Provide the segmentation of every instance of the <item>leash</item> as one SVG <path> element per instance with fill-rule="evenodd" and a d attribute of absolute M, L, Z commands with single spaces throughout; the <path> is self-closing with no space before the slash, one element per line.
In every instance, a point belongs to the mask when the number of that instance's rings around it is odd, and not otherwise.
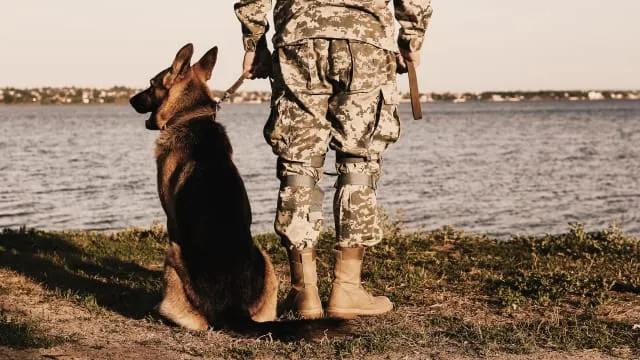
<path fill-rule="evenodd" d="M 420 101 L 420 97 L 416 72 L 414 63 L 408 60 L 406 63 L 408 71 L 409 82 L 411 103 L 413 116 L 414 120 L 419 120 L 423 118 L 421 105 Z"/>
<path fill-rule="evenodd" d="M 217 106 L 218 110 L 221 108 L 220 103 L 224 102 L 230 98 L 242 85 L 247 78 L 248 80 L 251 76 L 252 75 L 248 72 L 244 72 L 233 85 L 224 92 L 222 97 L 218 100 L 217 101 Z"/>

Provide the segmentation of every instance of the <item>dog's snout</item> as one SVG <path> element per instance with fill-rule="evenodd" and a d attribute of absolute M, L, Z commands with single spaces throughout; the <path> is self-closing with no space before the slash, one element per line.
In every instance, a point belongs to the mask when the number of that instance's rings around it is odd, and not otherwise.
<path fill-rule="evenodd" d="M 151 106 L 151 102 L 148 95 L 143 92 L 141 92 L 132 97 L 129 101 L 132 107 L 139 113 L 143 114 L 152 111 Z"/>
<path fill-rule="evenodd" d="M 136 110 L 136 112 L 140 113 L 140 111 L 138 109 L 136 98 L 136 96 L 135 96 L 131 98 L 130 98 L 129 102 L 132 107 Z"/>

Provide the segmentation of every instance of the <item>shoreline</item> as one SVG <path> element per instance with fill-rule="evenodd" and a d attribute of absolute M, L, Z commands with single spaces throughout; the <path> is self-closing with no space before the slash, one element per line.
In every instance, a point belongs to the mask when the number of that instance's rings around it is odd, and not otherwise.
<path fill-rule="evenodd" d="M 412 227 L 404 223 L 399 218 L 391 218 L 386 215 L 382 215 L 382 221 L 396 228 L 398 234 L 406 235 L 413 234 L 421 234 L 437 232 L 444 228 L 451 229 L 462 232 L 467 236 L 489 238 L 499 241 L 511 241 L 518 238 L 551 236 L 552 237 L 560 236 L 566 233 L 566 231 L 547 232 L 522 232 L 496 233 L 476 231 L 469 231 L 447 224 L 432 228 L 427 229 L 418 227 Z M 93 234 L 101 236 L 111 236 L 126 232 L 133 232 L 144 231 L 148 229 L 154 229 L 160 231 L 166 231 L 165 225 L 163 221 L 154 221 L 148 226 L 129 226 L 122 228 L 107 229 L 103 230 L 97 229 L 79 229 L 67 228 L 57 229 L 33 227 L 28 225 L 12 226 L 0 226 L 0 234 L 4 231 L 34 231 L 51 233 L 70 234 Z M 625 230 L 615 223 L 608 226 L 607 229 L 614 229 L 623 233 L 625 237 L 638 241 L 640 244 L 640 233 L 635 233 Z M 607 230 L 594 226 L 589 226 L 583 222 L 569 222 L 566 226 L 577 226 L 590 233 Z M 277 235 L 274 231 L 251 231 L 252 237 L 268 237 Z M 333 227 L 323 228 L 323 232 L 334 232 Z"/>

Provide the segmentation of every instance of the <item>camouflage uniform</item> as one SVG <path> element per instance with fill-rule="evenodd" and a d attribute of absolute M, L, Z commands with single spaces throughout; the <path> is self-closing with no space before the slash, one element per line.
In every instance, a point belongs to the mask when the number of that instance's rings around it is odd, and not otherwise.
<path fill-rule="evenodd" d="M 393 17 L 387 0 L 277 0 L 274 11 L 276 32 L 273 40 L 275 49 L 272 88 L 272 111 L 264 130 L 265 137 L 278 157 L 277 175 L 281 181 L 275 227 L 285 244 L 299 249 L 314 247 L 323 224 L 322 205 L 323 193 L 319 186 L 327 145 L 336 151 L 338 177 L 334 202 L 334 212 L 338 241 L 340 247 L 373 246 L 381 240 L 381 231 L 378 223 L 375 188 L 381 172 L 381 153 L 400 136 L 400 125 L 397 113 L 396 64 L 395 53 L 398 49 L 394 37 Z M 402 26 L 397 44 L 401 48 L 414 52 L 420 49 L 431 13 L 430 0 L 394 0 L 395 16 Z M 266 17 L 271 0 L 242 0 L 235 4 L 236 13 L 242 24 L 245 50 L 251 51 L 264 44 L 264 35 L 268 27 Z"/>

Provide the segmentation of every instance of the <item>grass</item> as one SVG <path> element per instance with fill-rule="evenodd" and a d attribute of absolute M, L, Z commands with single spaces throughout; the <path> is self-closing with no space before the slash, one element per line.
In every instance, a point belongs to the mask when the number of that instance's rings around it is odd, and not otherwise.
<path fill-rule="evenodd" d="M 398 355 L 454 353 L 473 357 L 499 353 L 526 354 L 541 351 L 570 351 L 595 350 L 612 355 L 624 352 L 640 357 L 640 331 L 632 329 L 640 320 L 640 239 L 627 236 L 615 227 L 587 234 L 580 224 L 573 224 L 567 233 L 534 237 L 518 235 L 507 241 L 471 234 L 448 227 L 429 232 L 403 232 L 401 221 L 386 219 L 384 242 L 367 252 L 363 272 L 364 285 L 377 294 L 385 294 L 395 303 L 396 311 L 385 316 L 350 320 L 341 332 L 314 340 L 277 341 L 264 337 L 258 340 L 222 334 L 225 340 L 211 346 L 208 333 L 192 333 L 173 328 L 173 339 L 188 355 L 230 358 L 279 357 L 360 357 L 389 354 Z M 151 310 L 160 298 L 161 285 L 160 272 L 168 239 L 163 228 L 155 226 L 150 229 L 132 229 L 113 234 L 77 232 L 49 232 L 27 229 L 3 231 L 0 235 L 0 266 L 24 275 L 42 285 L 58 298 L 68 300 L 96 315 L 114 313 L 142 322 L 159 322 Z M 0 323 L 0 344 L 15 347 L 39 347 L 55 345 L 59 339 L 49 338 L 30 325 L 13 324 L 3 319 Z M 318 267 L 321 298 L 326 303 L 330 290 L 333 232 L 322 233 L 319 249 Z M 274 233 L 255 236 L 256 241 L 270 254 L 281 279 L 280 299 L 286 295 L 287 276 L 286 255 Z M 138 346 L 158 346 L 152 342 Z"/>
<path fill-rule="evenodd" d="M 37 325 L 31 322 L 24 323 L 11 321 L 11 319 L 5 314 L 0 313 L 0 346 L 8 346 L 17 349 L 40 348 L 50 348 L 70 341 L 68 337 L 46 335 Z"/>

